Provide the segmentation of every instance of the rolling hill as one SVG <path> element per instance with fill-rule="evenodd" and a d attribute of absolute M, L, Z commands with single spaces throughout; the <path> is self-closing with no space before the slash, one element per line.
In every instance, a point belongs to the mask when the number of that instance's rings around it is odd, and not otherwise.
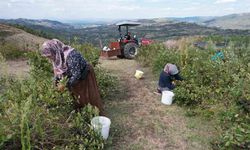
<path fill-rule="evenodd" d="M 39 46 L 47 39 L 40 37 L 36 36 L 32 34 L 26 32 L 20 29 L 10 26 L 4 24 L 0 24 L 0 46 L 4 44 L 10 44 L 14 45 L 18 47 L 18 49 L 23 50 L 33 50 L 39 48 Z"/>
<path fill-rule="evenodd" d="M 177 23 L 184 22 L 191 23 L 195 23 L 201 25 L 203 25 L 209 27 L 216 27 L 222 29 L 235 29 L 246 30 L 250 30 L 250 13 L 243 13 L 239 14 L 233 14 L 217 17 L 219 16 L 200 16 L 182 17 L 169 17 L 164 19 L 170 21 Z"/>
<path fill-rule="evenodd" d="M 203 22 L 204 24 L 210 27 L 218 27 L 224 29 L 250 29 L 250 13 L 244 13 L 240 14 L 236 14 L 228 15 L 220 17 L 217 17 L 213 19 L 209 20 Z"/>
<path fill-rule="evenodd" d="M 45 19 L 38 20 L 28 19 L 18 18 L 20 19 L 0 19 L 0 23 L 11 24 L 16 24 L 28 27 L 32 27 L 36 26 L 41 27 L 46 27 L 54 29 L 69 29 L 74 27 L 68 24 L 63 23 L 56 21 L 49 20 Z"/>
<path fill-rule="evenodd" d="M 182 22 L 195 23 L 203 25 L 206 25 L 203 23 L 209 20 L 211 20 L 217 17 L 209 16 L 204 16 L 206 17 L 198 16 L 194 16 L 192 17 L 188 17 L 178 18 L 174 18 L 170 17 L 172 18 L 167 18 L 167 19 L 178 22 Z"/>

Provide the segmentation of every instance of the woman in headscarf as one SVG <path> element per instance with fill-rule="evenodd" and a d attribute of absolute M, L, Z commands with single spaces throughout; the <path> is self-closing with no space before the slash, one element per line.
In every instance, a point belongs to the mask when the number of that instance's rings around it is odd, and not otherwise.
<path fill-rule="evenodd" d="M 69 90 L 72 94 L 74 99 L 75 106 L 77 110 L 83 107 L 88 103 L 95 106 L 99 109 L 101 115 L 104 115 L 103 105 L 101 101 L 100 94 L 98 88 L 94 71 L 92 66 L 86 62 L 86 61 L 78 51 L 56 39 L 52 39 L 54 40 L 49 40 L 45 42 L 42 46 L 42 56 L 49 58 L 51 61 L 53 66 L 55 83 L 58 85 L 58 83 L 63 77 L 67 77 L 68 80 L 66 85 Z M 61 84 L 58 88 L 63 88 Z"/>
<path fill-rule="evenodd" d="M 175 80 L 183 80 L 181 76 L 179 75 L 179 71 L 176 65 L 168 63 L 168 65 L 167 63 L 162 71 L 161 71 L 158 84 L 158 89 L 157 89 L 160 94 L 163 91 L 169 91 L 174 89 L 175 88 L 175 84 L 172 82 Z"/>

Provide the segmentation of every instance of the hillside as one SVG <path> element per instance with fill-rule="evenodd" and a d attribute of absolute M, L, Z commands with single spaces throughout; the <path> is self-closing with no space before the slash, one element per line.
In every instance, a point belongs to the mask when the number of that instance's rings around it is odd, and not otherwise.
<path fill-rule="evenodd" d="M 11 24 L 16 24 L 29 27 L 36 26 L 46 27 L 54 29 L 68 29 L 73 28 L 73 26 L 56 21 L 44 19 L 39 20 L 27 19 L 20 18 L 18 19 L 0 19 L 0 23 Z"/>
<path fill-rule="evenodd" d="M 211 20 L 217 17 L 207 16 L 203 16 L 205 17 L 199 16 L 192 16 L 194 17 L 190 17 L 176 18 L 171 18 L 173 17 L 167 18 L 167 19 L 178 22 L 186 22 L 191 23 L 204 24 L 205 21 Z"/>
<path fill-rule="evenodd" d="M 171 20 L 166 18 L 156 18 L 154 19 L 140 19 L 135 21 L 141 22 L 141 25 L 137 27 L 131 27 L 130 30 L 133 35 L 135 34 L 139 38 L 144 38 L 142 37 L 149 38 L 155 40 L 165 41 L 165 40 L 177 38 L 184 36 L 207 35 L 250 35 L 250 30 L 246 31 L 239 30 L 223 29 L 201 25 L 194 23 L 183 22 Z M 55 21 L 51 21 L 63 26 L 49 26 L 43 23 L 35 23 L 31 24 L 29 19 L 22 19 L 23 22 L 17 25 L 25 26 L 20 28 L 23 29 L 27 28 L 35 31 L 40 34 L 35 34 L 47 38 L 57 38 L 62 40 L 65 42 L 72 42 L 91 43 L 95 45 L 95 46 L 99 46 L 100 40 L 102 41 L 103 45 L 107 45 L 111 41 L 117 40 L 119 38 L 119 34 L 117 30 L 119 28 L 114 24 L 105 24 L 96 26 L 92 26 L 81 28 L 76 28 L 69 26 L 66 24 Z M 6 23 L 11 24 L 17 27 L 16 23 L 20 22 L 20 18 L 19 21 L 12 21 L 12 23 L 8 20 L 0 20 Z M 24 30 L 30 33 L 34 34 L 35 33 L 28 30 Z M 38 22 L 40 21 L 33 21 L 34 22 Z"/>
<path fill-rule="evenodd" d="M 204 22 L 205 25 L 212 27 L 218 27 L 224 29 L 250 29 L 250 13 L 244 13 L 242 14 L 236 14 L 228 15 L 220 17 L 217 17 L 215 18 Z"/>
<path fill-rule="evenodd" d="M 33 50 L 38 48 L 46 39 L 41 37 L 38 37 L 29 33 L 26 32 L 20 29 L 18 29 L 14 27 L 2 24 L 0 24 L 0 46 L 7 43 L 8 44 L 14 45 L 18 47 L 18 49 L 23 50 Z"/>

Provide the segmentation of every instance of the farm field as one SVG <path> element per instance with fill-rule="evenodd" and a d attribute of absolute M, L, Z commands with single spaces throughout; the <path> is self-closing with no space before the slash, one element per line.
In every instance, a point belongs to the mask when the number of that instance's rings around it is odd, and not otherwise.
<path fill-rule="evenodd" d="M 67 89 L 61 92 L 53 85 L 53 74 L 52 67 L 49 61 L 41 56 L 39 45 L 47 39 L 40 38 L 13 27 L 2 24 L 1 28 L 8 29 L 1 33 L 0 54 L 0 149 L 83 149 L 131 150 L 143 149 L 163 150 L 167 149 L 180 150 L 212 149 L 217 150 L 245 150 L 250 148 L 250 89 L 250 35 L 238 35 L 185 36 L 162 42 L 155 40 L 153 44 L 142 46 L 138 49 L 138 55 L 132 60 L 113 57 L 109 59 L 100 58 L 100 48 L 94 46 L 90 43 L 82 43 L 76 40 L 70 45 L 79 51 L 89 63 L 94 66 L 98 84 L 107 117 L 111 119 L 110 137 L 106 141 L 94 130 L 90 123 L 91 119 L 98 115 L 98 110 L 89 105 L 77 112 L 74 109 L 72 97 Z M 177 65 L 184 80 L 176 83 L 177 87 L 172 91 L 175 93 L 174 102 L 171 106 L 161 104 L 161 95 L 155 93 L 160 72 L 166 63 L 172 63 Z M 134 76 L 136 69 L 142 70 L 145 74 L 143 79 L 137 80 Z M 37 37 L 33 42 L 29 40 Z"/>
<path fill-rule="evenodd" d="M 104 101 L 105 108 L 107 115 L 112 120 L 110 136 L 105 146 L 105 149 L 166 149 L 189 149 L 193 150 L 198 149 L 203 149 L 205 150 L 212 149 L 210 143 L 216 137 L 215 122 L 201 117 L 187 117 L 185 110 L 175 104 L 171 106 L 163 105 L 160 101 L 161 97 L 153 93 L 156 87 L 157 81 L 151 72 L 149 68 L 142 67 L 141 65 L 134 60 L 116 59 L 107 60 L 103 59 L 100 59 L 100 66 L 106 69 L 119 80 L 119 84 L 116 90 L 106 99 Z M 29 66 L 23 61 L 15 61 L 20 65 L 16 65 L 13 61 L 8 61 L 7 65 L 9 69 L 9 73 L 16 76 L 23 77 L 27 76 L 28 74 L 23 75 L 23 70 L 29 70 Z M 142 69 L 145 73 L 145 78 L 142 80 L 137 80 L 134 75 L 136 69 Z"/>

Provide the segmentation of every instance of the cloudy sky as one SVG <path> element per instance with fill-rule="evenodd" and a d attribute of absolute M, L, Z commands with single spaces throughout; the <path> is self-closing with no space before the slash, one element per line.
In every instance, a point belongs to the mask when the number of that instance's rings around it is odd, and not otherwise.
<path fill-rule="evenodd" d="M 202 16 L 220 16 L 228 14 L 235 13 L 250 12 L 250 0 L 0 0 L 0 18 L 8 19 L 9 18 L 18 18 L 41 19 L 71 20 L 88 19 L 124 19 L 147 18 L 170 17 Z"/>

